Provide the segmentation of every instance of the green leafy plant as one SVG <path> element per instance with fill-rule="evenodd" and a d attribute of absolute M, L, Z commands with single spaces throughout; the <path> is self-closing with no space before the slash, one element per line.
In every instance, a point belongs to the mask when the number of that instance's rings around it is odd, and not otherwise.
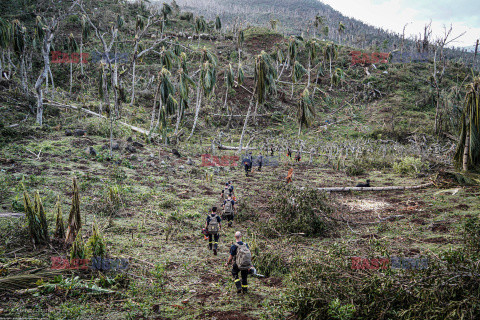
<path fill-rule="evenodd" d="M 423 164 L 421 160 L 422 159 L 409 156 L 408 156 L 393 164 L 393 171 L 399 174 L 416 174 L 423 170 L 424 170 L 428 167 L 427 166 L 424 162 Z"/>

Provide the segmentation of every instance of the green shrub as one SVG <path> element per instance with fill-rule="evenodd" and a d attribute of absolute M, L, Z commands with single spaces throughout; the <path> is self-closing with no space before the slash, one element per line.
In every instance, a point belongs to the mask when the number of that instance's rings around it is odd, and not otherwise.
<path fill-rule="evenodd" d="M 333 225 L 333 220 L 329 218 L 333 210 L 327 202 L 326 196 L 322 193 L 320 193 L 314 189 L 307 189 L 299 190 L 295 187 L 281 184 L 276 187 L 275 195 L 270 199 L 268 210 L 273 218 L 269 220 L 267 227 L 276 233 L 280 232 L 287 233 L 300 233 L 306 236 L 324 236 Z"/>
<path fill-rule="evenodd" d="M 100 118 L 94 117 L 96 118 L 88 118 L 85 123 L 86 123 L 86 130 L 89 135 L 95 135 L 100 136 L 106 138 L 110 138 L 110 123 L 109 119 Z M 127 137 L 132 135 L 131 129 L 123 125 L 113 122 L 113 137 L 118 138 L 123 137 Z"/>
<path fill-rule="evenodd" d="M 267 277 L 274 276 L 272 275 L 278 276 L 286 274 L 289 272 L 289 266 L 280 254 L 267 251 L 259 250 L 255 247 L 254 252 L 253 263 L 258 271 L 258 273 L 265 275 Z"/>
<path fill-rule="evenodd" d="M 465 244 L 468 248 L 474 252 L 480 252 L 480 221 L 477 217 L 473 217 L 467 219 L 464 225 L 464 238 Z"/>
<path fill-rule="evenodd" d="M 399 174 L 416 174 L 423 170 L 427 169 L 427 165 L 423 163 L 422 162 L 420 158 L 416 158 L 409 156 L 405 157 L 400 161 L 393 164 L 393 171 Z"/>
<path fill-rule="evenodd" d="M 287 290 L 284 300 L 297 319 L 375 319 L 379 318 L 388 319 L 474 319 L 473 315 L 480 314 L 480 282 L 478 278 L 478 263 L 462 250 L 458 250 L 455 254 L 451 253 L 440 261 L 435 257 L 428 258 L 428 268 L 410 272 L 401 270 L 351 270 L 347 256 L 336 257 L 331 255 L 297 261 L 289 276 L 291 282 Z"/>
<path fill-rule="evenodd" d="M 363 175 L 365 172 L 365 168 L 363 167 L 363 163 L 362 163 L 357 160 L 355 160 L 352 165 L 347 166 L 345 170 L 345 173 L 349 176 L 356 176 Z"/>

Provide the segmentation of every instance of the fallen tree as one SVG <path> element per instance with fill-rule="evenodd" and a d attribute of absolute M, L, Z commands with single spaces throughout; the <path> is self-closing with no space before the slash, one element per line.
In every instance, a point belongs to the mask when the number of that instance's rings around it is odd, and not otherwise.
<path fill-rule="evenodd" d="M 404 190 L 408 190 L 425 188 L 429 186 L 433 185 L 433 182 L 423 184 L 414 186 L 397 186 L 375 187 L 333 187 L 317 188 L 318 191 L 331 192 L 338 192 L 359 191 L 383 191 Z"/>
<path fill-rule="evenodd" d="M 59 107 L 68 108 L 75 110 L 79 110 L 88 114 L 91 115 L 102 118 L 107 119 L 107 117 L 98 113 L 97 113 L 85 108 L 76 106 L 63 104 L 55 102 L 50 102 L 46 103 L 43 104 L 47 105 L 50 105 L 55 107 Z M 130 128 L 131 130 L 142 134 L 149 135 L 149 130 L 144 129 L 128 124 L 124 122 L 118 121 L 118 123 L 119 123 Z"/>

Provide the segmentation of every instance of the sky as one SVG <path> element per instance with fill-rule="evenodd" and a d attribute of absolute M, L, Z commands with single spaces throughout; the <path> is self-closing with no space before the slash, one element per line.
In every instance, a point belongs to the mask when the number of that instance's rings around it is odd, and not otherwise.
<path fill-rule="evenodd" d="M 450 46 L 460 47 L 473 46 L 480 37 L 480 0 L 364 0 L 319 0 L 345 15 L 362 21 L 368 24 L 395 32 L 401 34 L 406 23 L 408 24 L 405 30 L 405 35 L 412 35 L 421 33 L 426 23 L 432 22 L 432 34 L 434 39 L 444 36 L 444 25 L 448 30 L 451 24 L 453 28 L 451 35 L 452 39 L 465 31 L 467 33 L 454 42 L 450 43 Z"/>

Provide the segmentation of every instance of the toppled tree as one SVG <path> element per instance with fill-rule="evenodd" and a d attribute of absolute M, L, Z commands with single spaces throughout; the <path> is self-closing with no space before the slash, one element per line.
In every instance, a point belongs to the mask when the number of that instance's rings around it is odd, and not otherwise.
<path fill-rule="evenodd" d="M 480 94 L 480 78 L 476 78 L 472 83 L 467 86 L 467 91 L 465 99 L 461 123 L 461 127 L 459 141 L 454 158 L 454 162 L 457 169 L 467 171 L 471 168 L 477 168 L 480 163 Z"/>
<path fill-rule="evenodd" d="M 274 218 L 270 219 L 267 227 L 279 234 L 301 234 L 307 236 L 325 236 L 333 226 L 334 221 L 331 217 L 332 209 L 328 202 L 325 195 L 313 189 L 309 189 L 299 190 L 290 184 L 284 185 L 283 183 L 278 185 L 279 190 L 276 190 L 276 195 L 271 198 L 268 211 Z"/>

